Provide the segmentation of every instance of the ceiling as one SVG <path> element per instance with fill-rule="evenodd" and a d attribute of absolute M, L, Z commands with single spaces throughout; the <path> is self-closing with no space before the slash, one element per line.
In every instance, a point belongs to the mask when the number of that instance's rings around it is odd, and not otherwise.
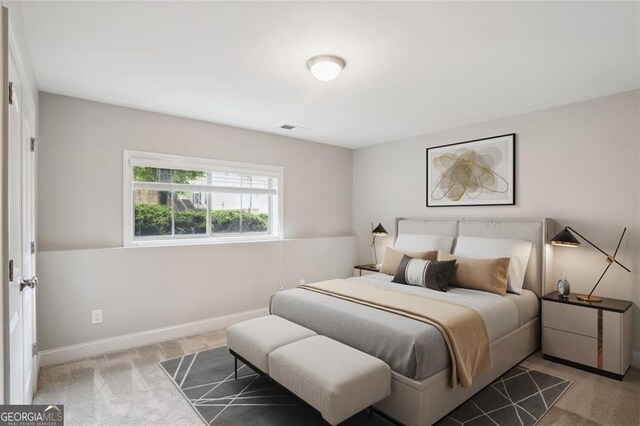
<path fill-rule="evenodd" d="M 96 2 L 24 2 L 20 5 L 39 90 L 208 121 L 354 148 L 593 98 L 640 87 L 639 3 L 512 3 L 326 3 Z M 332 82 L 317 81 L 304 66 L 309 57 L 325 53 L 340 55 L 348 62 L 342 74 Z M 305 127 L 289 131 L 278 128 L 285 123 Z"/>

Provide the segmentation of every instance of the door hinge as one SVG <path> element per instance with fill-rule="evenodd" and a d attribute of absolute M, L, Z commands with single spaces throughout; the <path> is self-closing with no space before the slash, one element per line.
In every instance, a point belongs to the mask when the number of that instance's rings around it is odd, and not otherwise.
<path fill-rule="evenodd" d="M 34 342 L 32 345 L 32 356 L 36 356 L 38 353 L 38 346 L 37 342 Z"/>
<path fill-rule="evenodd" d="M 8 87 L 8 101 L 10 105 L 13 104 L 13 82 L 9 82 Z"/>
<path fill-rule="evenodd" d="M 33 256 L 36 252 L 36 245 L 35 241 L 32 241 L 31 244 L 31 253 Z"/>
<path fill-rule="evenodd" d="M 31 152 L 35 152 L 37 141 L 38 143 L 39 139 L 35 137 L 32 137 L 30 141 L 30 146 Z"/>
<path fill-rule="evenodd" d="M 13 260 L 9 260 L 9 281 L 12 282 L 13 282 L 14 274 L 14 262 Z"/>

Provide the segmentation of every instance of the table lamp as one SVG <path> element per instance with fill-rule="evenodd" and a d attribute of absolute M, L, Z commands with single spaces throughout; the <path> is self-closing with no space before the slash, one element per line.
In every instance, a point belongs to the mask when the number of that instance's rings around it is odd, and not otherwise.
<path fill-rule="evenodd" d="M 388 234 L 384 227 L 383 227 L 380 222 L 377 227 L 373 228 L 373 223 L 371 223 L 372 233 L 372 243 L 371 247 L 373 248 L 374 253 L 375 265 L 377 265 L 378 264 L 376 247 L 375 245 L 376 237 L 381 236 L 387 236 Z"/>
<path fill-rule="evenodd" d="M 578 247 L 580 244 L 579 240 L 571 233 L 573 232 L 600 252 L 605 255 L 608 264 L 593 288 L 588 295 L 578 295 L 577 298 L 582 301 L 593 302 L 601 302 L 603 298 L 592 295 L 594 291 L 601 281 L 613 263 L 617 264 L 628 272 L 632 272 L 630 270 L 615 259 L 617 253 L 627 229 L 625 226 L 613 256 L 608 254 L 574 229 L 568 226 L 567 226 L 549 241 L 555 246 Z"/>

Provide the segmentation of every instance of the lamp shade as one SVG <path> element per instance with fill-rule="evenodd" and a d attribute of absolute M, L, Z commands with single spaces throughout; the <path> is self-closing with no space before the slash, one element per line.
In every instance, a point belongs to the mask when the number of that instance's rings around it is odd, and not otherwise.
<path fill-rule="evenodd" d="M 376 228 L 372 230 L 372 235 L 377 236 L 387 236 L 388 234 L 384 227 L 383 227 L 380 222 L 379 224 Z"/>
<path fill-rule="evenodd" d="M 580 243 L 576 237 L 566 228 L 565 228 L 555 236 L 550 241 L 552 245 L 561 246 L 576 247 L 580 245 Z"/>

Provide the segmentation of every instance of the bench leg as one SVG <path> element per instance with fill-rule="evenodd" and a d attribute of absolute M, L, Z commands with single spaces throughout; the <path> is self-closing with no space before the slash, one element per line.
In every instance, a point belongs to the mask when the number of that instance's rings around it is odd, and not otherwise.
<path fill-rule="evenodd" d="M 237 357 L 234 356 L 234 377 L 236 381 L 238 378 L 237 371 L 238 373 L 238 361 Z"/>

